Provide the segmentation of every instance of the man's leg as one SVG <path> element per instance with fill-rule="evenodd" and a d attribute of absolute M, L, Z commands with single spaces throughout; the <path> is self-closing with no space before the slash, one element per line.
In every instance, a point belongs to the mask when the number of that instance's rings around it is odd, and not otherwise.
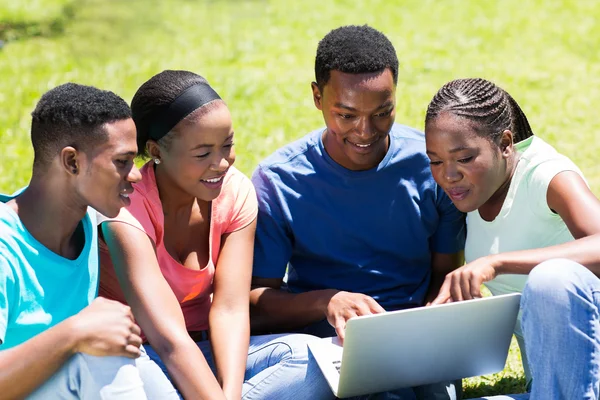
<path fill-rule="evenodd" d="M 522 323 L 533 380 L 531 395 L 531 400 L 549 400 L 576 399 L 595 400 L 599 399 L 600 364 L 600 327 L 599 316 L 600 294 L 600 280 L 586 268 L 570 260 L 558 259 L 545 262 L 534 268 L 530 275 L 522 297 L 523 318 Z"/>
<path fill-rule="evenodd" d="M 122 357 L 95 357 L 77 353 L 69 361 L 46 382 L 27 398 L 34 400 L 42 400 L 58 398 L 63 399 L 77 399 L 106 400 L 110 399 L 121 400 L 143 400 L 147 399 L 139 372 L 133 359 Z"/>
<path fill-rule="evenodd" d="M 530 394 L 528 393 L 524 393 L 526 394 L 505 395 L 492 396 L 479 398 L 477 399 L 469 399 L 472 400 L 529 400 L 530 398 Z"/>
<path fill-rule="evenodd" d="M 283 399 L 334 399 L 333 394 L 320 369 L 308 349 L 307 343 L 312 340 L 319 340 L 313 336 L 301 334 L 284 334 L 280 335 L 264 335 L 251 337 L 242 399 L 248 400 L 259 399 Z"/>

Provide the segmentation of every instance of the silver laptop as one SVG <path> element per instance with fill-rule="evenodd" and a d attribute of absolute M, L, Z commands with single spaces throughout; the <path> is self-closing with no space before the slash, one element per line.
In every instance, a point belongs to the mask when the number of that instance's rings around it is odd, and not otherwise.
<path fill-rule="evenodd" d="M 520 294 L 516 293 L 473 300 L 352 318 L 347 323 L 345 340 L 342 348 L 337 337 L 314 340 L 308 344 L 309 348 L 335 395 L 341 398 L 369 394 L 499 372 L 504 368 L 519 309 Z"/>

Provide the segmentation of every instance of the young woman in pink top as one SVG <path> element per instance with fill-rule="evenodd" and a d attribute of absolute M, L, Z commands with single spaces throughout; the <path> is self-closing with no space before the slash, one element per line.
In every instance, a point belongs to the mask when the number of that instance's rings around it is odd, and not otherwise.
<path fill-rule="evenodd" d="M 145 347 L 151 358 L 166 371 L 184 398 L 191 399 L 296 399 L 331 398 L 332 394 L 315 363 L 308 363 L 307 341 L 314 337 L 306 335 L 274 335 L 249 337 L 249 295 L 257 210 L 256 196 L 250 180 L 232 166 L 235 160 L 233 127 L 228 108 L 204 78 L 188 71 L 165 71 L 153 77 L 139 88 L 132 101 L 133 118 L 137 128 L 138 149 L 151 159 L 141 169 L 143 180 L 134 185 L 135 191 L 129 194 L 129 204 L 116 218 L 103 222 L 101 229 L 105 243 L 102 247 L 100 292 L 103 296 L 119 300 L 130 305 L 147 341 Z"/>

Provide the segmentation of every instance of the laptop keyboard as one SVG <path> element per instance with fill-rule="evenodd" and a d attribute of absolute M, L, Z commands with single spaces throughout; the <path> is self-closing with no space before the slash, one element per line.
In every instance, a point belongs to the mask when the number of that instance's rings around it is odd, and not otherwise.
<path fill-rule="evenodd" d="M 341 360 L 337 360 L 339 361 L 333 361 L 333 364 L 336 369 L 338 373 L 340 373 L 341 367 Z"/>

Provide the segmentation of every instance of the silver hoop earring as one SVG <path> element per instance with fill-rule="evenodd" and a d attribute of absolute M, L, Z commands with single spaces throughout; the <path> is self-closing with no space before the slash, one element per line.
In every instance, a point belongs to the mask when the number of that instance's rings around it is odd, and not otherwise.
<path fill-rule="evenodd" d="M 158 165 L 159 164 L 161 163 L 161 160 L 157 158 L 155 158 L 154 161 L 154 163 Z"/>

